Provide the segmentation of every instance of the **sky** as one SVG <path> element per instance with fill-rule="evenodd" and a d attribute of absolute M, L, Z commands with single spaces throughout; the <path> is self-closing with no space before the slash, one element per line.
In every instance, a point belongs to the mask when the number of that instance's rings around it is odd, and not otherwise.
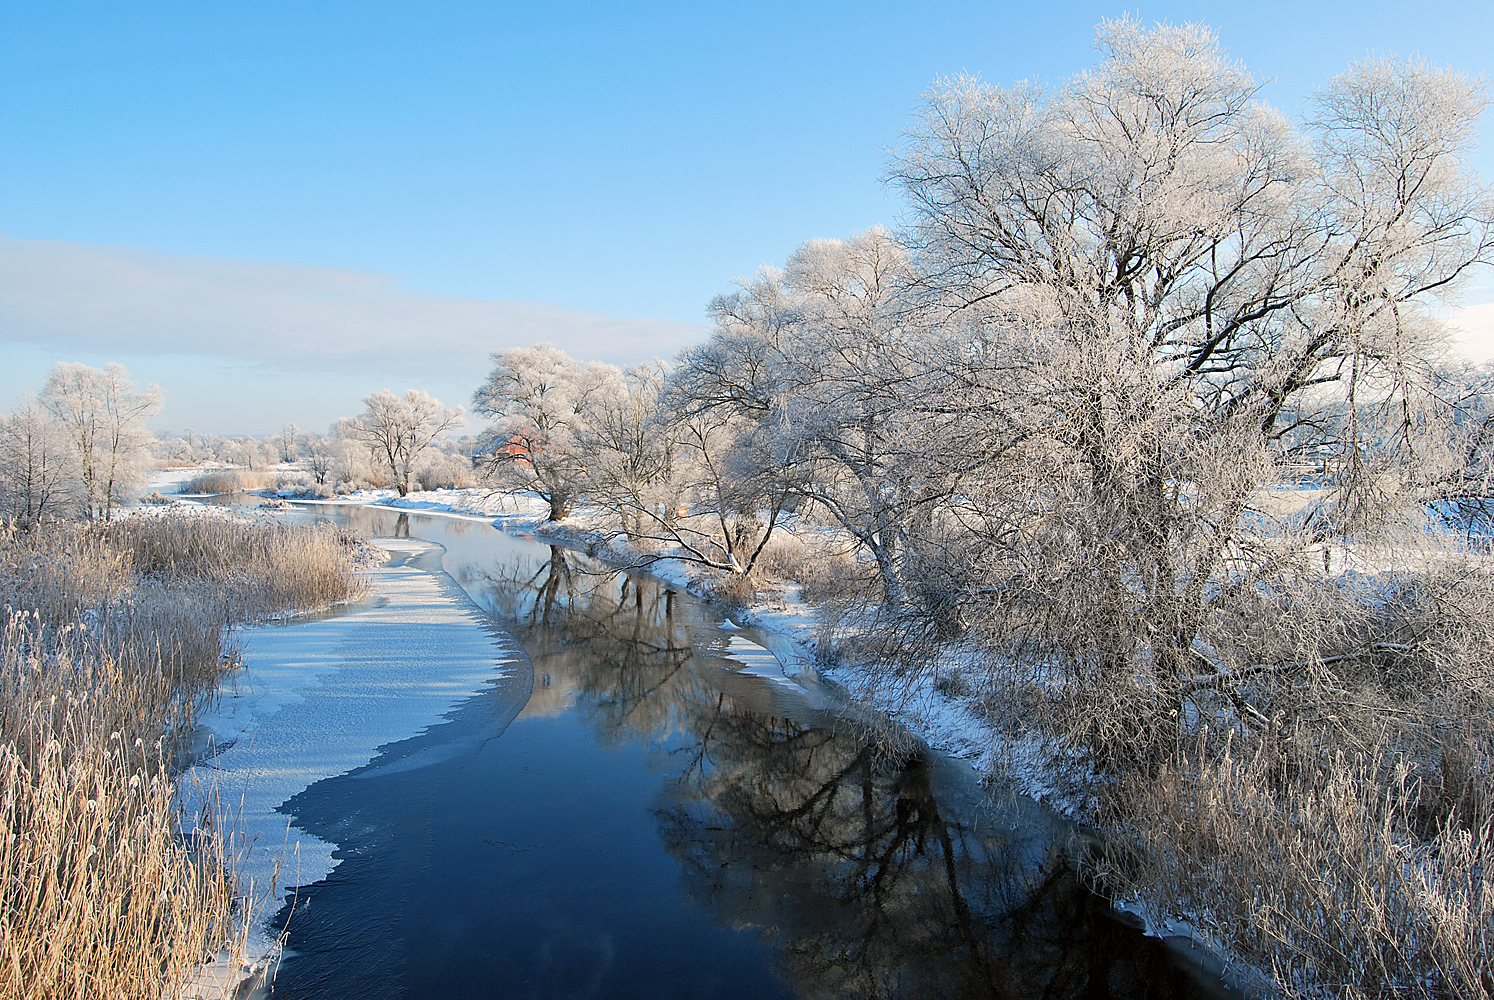
<path fill-rule="evenodd" d="M 576 356 L 626 363 L 668 356 L 705 335 L 708 301 L 763 265 L 781 263 L 801 241 L 897 224 L 904 206 L 880 178 L 921 95 L 937 78 L 970 71 L 995 84 L 1025 79 L 1058 83 L 1094 62 L 1094 26 L 1104 18 L 1206 23 L 1263 84 L 1263 99 L 1293 116 L 1314 90 L 1367 54 L 1413 55 L 1478 76 L 1494 76 L 1494 4 L 1475 2 L 1052 4 L 905 2 L 710 4 L 307 3 L 0 3 L 0 409 L 40 384 L 55 361 L 117 362 L 168 391 L 159 430 L 267 434 L 288 421 L 319 430 L 377 389 L 423 388 L 449 403 L 467 403 L 496 350 L 549 339 Z M 1472 355 L 1494 358 L 1494 276 L 1486 275 L 1456 315 Z M 1473 167 L 1494 181 L 1494 115 L 1486 115 Z"/>

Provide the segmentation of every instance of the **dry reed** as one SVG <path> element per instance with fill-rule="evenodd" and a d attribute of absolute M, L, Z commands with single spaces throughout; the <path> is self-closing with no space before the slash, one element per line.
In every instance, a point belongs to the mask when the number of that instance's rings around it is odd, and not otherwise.
<path fill-rule="evenodd" d="M 274 472 L 239 469 L 215 469 L 202 472 L 180 487 L 179 492 L 190 494 L 222 494 L 266 489 L 277 484 L 278 478 Z"/>
<path fill-rule="evenodd" d="M 1032 734 L 1067 753 L 1043 776 L 1077 801 L 1094 803 L 1109 836 L 1098 874 L 1109 890 L 1144 907 L 1152 921 L 1187 921 L 1222 953 L 1255 966 L 1287 996 L 1340 997 L 1494 998 L 1494 576 L 1477 553 L 1400 551 L 1406 566 L 1334 577 L 1307 574 L 1252 590 L 1237 612 L 1215 619 L 1200 646 L 1231 671 L 1214 682 L 1201 655 L 1190 700 L 1168 715 L 1162 674 L 1065 672 L 1050 661 L 1010 655 L 992 657 L 980 696 L 995 721 L 1010 731 Z"/>
<path fill-rule="evenodd" d="M 173 997 L 209 956 L 233 941 L 235 926 L 246 926 L 248 902 L 233 883 L 237 844 L 209 790 L 192 798 L 210 803 L 197 815 L 180 814 L 178 741 L 201 698 L 214 688 L 225 660 L 226 626 L 255 618 L 324 606 L 357 593 L 356 550 L 336 531 L 177 513 L 160 518 L 134 518 L 102 528 L 56 523 L 24 532 L 0 529 L 0 600 L 7 616 L 0 640 L 0 919 L 0 1000 L 61 997 Z"/>
<path fill-rule="evenodd" d="M 5 878 L 0 907 L 0 998 L 96 997 L 160 998 L 188 977 L 232 932 L 235 905 L 232 839 L 213 827 L 198 829 L 194 818 L 180 817 L 167 737 L 134 735 L 134 728 L 111 729 L 152 691 L 138 686 L 94 653 L 71 650 L 65 642 L 38 656 L 26 650 L 36 645 L 17 615 L 10 623 L 0 661 L 6 682 L 4 739 L 0 743 L 0 820 L 8 836 L 0 847 L 0 870 Z"/>
<path fill-rule="evenodd" d="M 265 616 L 306 611 L 348 598 L 352 594 L 358 566 L 358 543 L 331 525 L 299 526 L 268 520 L 245 520 L 206 516 L 134 517 L 109 526 L 107 542 L 128 557 L 134 570 L 168 587 L 186 579 L 195 588 L 212 587 L 224 602 L 225 621 L 248 621 Z"/>
<path fill-rule="evenodd" d="M 1494 997 L 1494 819 L 1485 816 L 1469 825 L 1446 813 L 1426 835 L 1417 835 L 1426 804 L 1426 778 L 1382 748 L 1333 755 L 1315 768 L 1257 749 L 1240 756 L 1228 745 L 1218 754 L 1201 747 L 1188 766 L 1125 783 L 1126 818 L 1112 845 L 1106 879 L 1142 903 L 1155 918 L 1186 917 L 1221 950 L 1266 970 L 1287 996 L 1459 998 Z"/>

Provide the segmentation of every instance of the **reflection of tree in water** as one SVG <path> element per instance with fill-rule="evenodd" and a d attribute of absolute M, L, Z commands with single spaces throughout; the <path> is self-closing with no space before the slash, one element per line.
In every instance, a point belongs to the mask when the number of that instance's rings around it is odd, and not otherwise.
<path fill-rule="evenodd" d="M 660 813 L 666 845 L 682 863 L 687 892 L 738 925 L 756 927 L 778 947 L 782 972 L 805 997 L 1070 997 L 1124 995 L 1168 996 L 1168 970 L 1127 942 L 1135 936 L 1106 919 L 1074 877 L 1061 843 L 1023 844 L 1002 835 L 994 809 L 983 822 L 950 818 L 941 809 L 929 760 L 919 751 L 893 758 L 854 736 L 778 719 L 725 710 L 709 722 L 709 749 L 674 782 L 673 801 Z"/>
<path fill-rule="evenodd" d="M 511 622 L 534 662 L 537 692 L 543 678 L 567 690 L 607 743 L 679 734 L 659 819 L 666 847 L 679 860 L 687 893 L 726 924 L 756 931 L 776 950 L 782 975 L 806 998 L 1164 997 L 1193 992 L 1134 932 L 1111 923 L 1073 875 L 1064 846 L 1039 826 L 1017 825 L 995 808 L 941 806 L 937 768 L 919 748 L 892 748 L 830 718 L 793 721 L 759 711 L 720 690 L 695 664 L 685 620 L 672 592 L 653 581 L 586 569 L 571 552 L 552 547 L 549 560 L 493 578 L 495 609 Z"/>
<path fill-rule="evenodd" d="M 488 606 L 516 633 L 533 662 L 537 699 L 543 707 L 560 700 L 579 699 L 582 712 L 593 719 L 605 744 L 638 736 L 663 738 L 679 728 L 678 714 L 712 691 L 690 664 L 694 653 L 677 608 L 677 594 L 655 581 L 599 569 L 583 557 L 558 546 L 550 546 L 550 558 L 537 564 L 513 565 L 488 573 Z"/>

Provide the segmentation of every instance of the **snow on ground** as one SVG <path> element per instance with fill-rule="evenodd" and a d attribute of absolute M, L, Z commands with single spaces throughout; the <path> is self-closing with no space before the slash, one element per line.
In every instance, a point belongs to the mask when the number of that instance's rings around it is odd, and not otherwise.
<path fill-rule="evenodd" d="M 193 478 L 202 473 L 205 469 L 195 466 L 181 466 L 155 470 L 149 475 L 145 493 L 155 492 L 165 495 L 177 494 L 183 486 Z"/>
<path fill-rule="evenodd" d="M 414 539 L 379 539 L 376 544 L 392 553 L 391 563 L 373 573 L 369 598 L 346 612 L 319 619 L 248 629 L 240 633 L 244 667 L 225 680 L 218 703 L 201 717 L 199 763 L 184 779 L 183 788 L 215 789 L 238 820 L 238 832 L 252 842 L 240 872 L 268 918 L 287 889 L 322 879 L 334 868 L 333 845 L 291 827 L 276 807 L 314 782 L 359 768 L 373 759 L 380 747 L 418 734 L 492 679 L 513 674 L 518 649 L 492 637 L 479 611 L 447 593 L 432 574 L 408 562 L 437 547 Z M 261 931 L 256 944 L 262 953 L 270 936 Z"/>

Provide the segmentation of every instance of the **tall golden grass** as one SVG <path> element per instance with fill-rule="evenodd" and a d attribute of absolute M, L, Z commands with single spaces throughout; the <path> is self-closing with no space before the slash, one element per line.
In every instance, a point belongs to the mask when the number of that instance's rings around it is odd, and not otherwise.
<path fill-rule="evenodd" d="M 175 997 L 207 957 L 231 943 L 249 904 L 233 881 L 238 845 L 220 810 L 209 804 L 200 814 L 182 815 L 179 742 L 202 698 L 214 689 L 225 662 L 227 625 L 322 606 L 354 596 L 359 586 L 355 548 L 336 531 L 177 514 L 128 520 L 104 527 L 51 523 L 26 532 L 0 528 L 0 598 L 6 617 L 0 639 L 0 958 L 0 999 Z"/>
<path fill-rule="evenodd" d="M 183 485 L 178 492 L 192 494 L 219 494 L 264 489 L 276 485 L 279 478 L 275 472 L 240 469 L 215 469 L 202 472 Z"/>
<path fill-rule="evenodd" d="M 179 515 L 130 518 L 109 526 L 104 541 L 128 560 L 132 570 L 162 587 L 180 590 L 183 580 L 197 593 L 210 592 L 221 603 L 226 622 L 241 622 L 263 617 L 311 610 L 350 597 L 356 581 L 358 542 L 329 524 L 315 526 L 289 525 L 277 521 Z"/>
<path fill-rule="evenodd" d="M 231 934 L 235 908 L 232 839 L 213 827 L 198 830 L 194 818 L 180 817 L 168 741 L 162 734 L 135 735 L 141 727 L 109 728 L 129 718 L 133 704 L 143 696 L 152 715 L 151 688 L 112 676 L 109 661 L 59 645 L 40 655 L 27 651 L 36 637 L 16 615 L 9 624 L 0 660 L 6 681 L 4 738 L 0 742 L 0 820 L 8 836 L 0 847 L 0 868 L 5 880 L 0 896 L 0 998 L 164 997 Z"/>

